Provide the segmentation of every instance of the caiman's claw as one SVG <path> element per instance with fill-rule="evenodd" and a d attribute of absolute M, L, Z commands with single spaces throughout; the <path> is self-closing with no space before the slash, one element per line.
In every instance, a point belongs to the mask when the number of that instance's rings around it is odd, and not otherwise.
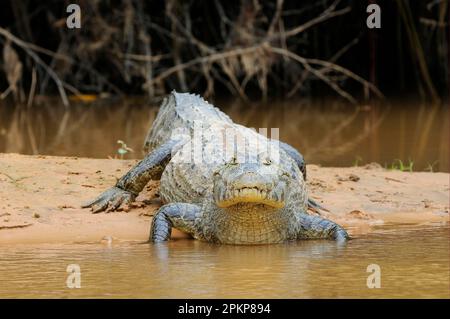
<path fill-rule="evenodd" d="M 322 206 L 312 199 L 310 198 L 308 198 L 308 209 L 309 209 L 318 214 L 321 215 L 321 210 L 326 212 L 330 212 L 330 211 Z"/>
<path fill-rule="evenodd" d="M 104 211 L 108 213 L 116 210 L 123 205 L 127 205 L 134 201 L 135 195 L 127 191 L 121 189 L 117 187 L 114 187 L 107 190 L 100 195 L 92 201 L 82 205 L 82 208 L 86 208 L 91 207 L 92 213 L 98 213 Z"/>

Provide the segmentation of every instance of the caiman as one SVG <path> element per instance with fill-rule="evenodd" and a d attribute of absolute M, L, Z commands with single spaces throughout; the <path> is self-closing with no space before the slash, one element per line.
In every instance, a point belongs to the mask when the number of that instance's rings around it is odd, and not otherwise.
<path fill-rule="evenodd" d="M 149 238 L 149 242 L 162 242 L 170 239 L 173 227 L 204 241 L 225 244 L 253 244 L 276 243 L 304 239 L 331 239 L 343 242 L 350 237 L 340 225 L 321 217 L 307 213 L 308 205 L 316 208 L 321 206 L 308 199 L 306 183 L 306 168 L 303 156 L 293 147 L 276 139 L 268 138 L 252 129 L 236 124 L 225 114 L 199 96 L 194 94 L 172 92 L 162 103 L 154 122 L 147 135 L 144 146 L 148 152 L 146 157 L 118 180 L 117 184 L 83 207 L 91 207 L 94 214 L 103 211 L 109 212 L 131 203 L 150 180 L 160 180 L 160 196 L 164 204 L 153 217 Z"/>

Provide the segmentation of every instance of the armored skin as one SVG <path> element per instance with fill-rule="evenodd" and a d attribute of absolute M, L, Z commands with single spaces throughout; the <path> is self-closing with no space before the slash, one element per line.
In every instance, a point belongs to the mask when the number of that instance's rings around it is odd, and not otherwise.
<path fill-rule="evenodd" d="M 170 239 L 172 226 L 200 240 L 224 244 L 257 244 L 280 243 L 290 240 L 307 239 L 331 239 L 343 242 L 349 238 L 347 232 L 334 222 L 307 214 L 307 207 L 319 207 L 308 198 L 306 184 L 306 170 L 303 156 L 290 145 L 266 137 L 249 128 L 233 123 L 229 117 L 197 95 L 173 92 L 164 100 L 145 141 L 145 149 L 149 151 L 148 155 L 119 180 L 116 185 L 83 207 L 91 207 L 94 213 L 104 211 L 109 212 L 133 201 L 149 180 L 160 179 L 160 195 L 164 205 L 158 210 L 153 219 L 149 238 L 150 242 L 162 242 Z"/>

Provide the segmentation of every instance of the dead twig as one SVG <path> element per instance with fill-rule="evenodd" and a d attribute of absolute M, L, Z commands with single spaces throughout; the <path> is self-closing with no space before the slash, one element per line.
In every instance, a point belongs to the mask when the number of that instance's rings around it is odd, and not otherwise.
<path fill-rule="evenodd" d="M 330 8 L 325 11 L 319 16 L 299 26 L 289 30 L 285 31 L 284 36 L 287 38 L 291 37 L 303 32 L 312 27 L 331 18 L 346 14 L 351 11 L 351 7 L 347 7 L 339 10 L 334 11 L 335 6 L 331 6 Z M 270 37 L 266 40 L 272 41 L 278 39 L 280 36 L 280 34 L 275 34 Z"/>
<path fill-rule="evenodd" d="M 75 89 L 69 86 L 59 78 L 55 72 L 45 63 L 41 59 L 35 52 L 31 50 L 28 44 L 24 41 L 18 38 L 8 31 L 0 27 L 0 34 L 21 48 L 34 60 L 36 64 L 40 65 L 49 75 L 55 83 L 57 87 L 63 103 L 67 108 L 70 104 L 65 90 L 65 87 L 71 90 Z M 75 90 L 76 93 L 79 94 L 79 92 Z"/>

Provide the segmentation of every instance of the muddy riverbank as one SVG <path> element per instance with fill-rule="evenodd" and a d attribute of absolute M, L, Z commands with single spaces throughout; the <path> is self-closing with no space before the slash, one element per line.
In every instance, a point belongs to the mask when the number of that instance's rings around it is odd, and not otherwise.
<path fill-rule="evenodd" d="M 134 160 L 92 159 L 85 158 L 42 156 L 30 156 L 14 154 L 0 154 L 0 244 L 39 243 L 61 243 L 127 241 L 145 241 L 148 236 L 152 215 L 161 204 L 156 195 L 158 182 L 150 182 L 130 210 L 106 214 L 92 214 L 89 210 L 80 208 L 80 204 L 93 198 L 109 187 L 138 161 Z M 323 167 L 308 165 L 308 183 L 311 196 L 331 211 L 323 216 L 336 221 L 349 229 L 350 234 L 356 237 L 370 232 L 378 225 L 390 223 L 408 224 L 447 223 L 449 219 L 449 173 L 404 172 L 387 170 L 374 163 L 360 167 L 338 168 Z M 176 237 L 182 237 L 182 233 L 175 233 Z"/>

